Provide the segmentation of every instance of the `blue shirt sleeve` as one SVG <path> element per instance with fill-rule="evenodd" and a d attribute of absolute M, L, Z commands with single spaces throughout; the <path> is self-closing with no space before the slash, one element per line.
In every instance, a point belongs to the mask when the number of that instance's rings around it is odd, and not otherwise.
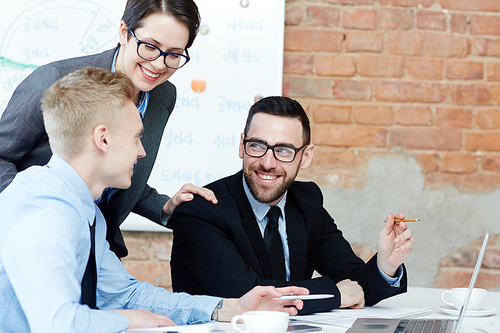
<path fill-rule="evenodd" d="M 377 267 L 379 271 L 382 276 L 387 282 L 387 283 L 393 287 L 399 288 L 400 286 L 400 282 L 403 276 L 403 273 L 402 266 L 399 266 L 396 272 L 395 277 L 391 277 L 384 273 L 377 264 Z"/>

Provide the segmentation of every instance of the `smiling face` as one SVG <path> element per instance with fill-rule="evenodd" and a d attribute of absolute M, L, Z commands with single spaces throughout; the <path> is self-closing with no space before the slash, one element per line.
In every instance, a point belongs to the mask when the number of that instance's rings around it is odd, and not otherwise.
<path fill-rule="evenodd" d="M 102 169 L 107 170 L 107 186 L 123 189 L 130 187 L 131 183 L 131 178 L 133 174 L 133 168 L 137 162 L 138 158 L 143 158 L 146 154 L 141 141 L 141 135 L 143 131 L 142 121 L 139 113 L 132 100 L 127 100 L 124 105 L 123 115 L 112 127 L 109 138 L 109 151 L 107 155 L 107 166 Z"/>
<path fill-rule="evenodd" d="M 128 33 L 128 28 L 122 20 L 119 31 L 120 41 L 120 48 L 116 63 L 116 70 L 125 73 L 132 81 L 137 89 L 137 94 L 141 91 L 149 91 L 168 80 L 174 74 L 177 69 L 166 68 L 163 55 L 153 61 L 143 60 L 137 53 L 137 44 L 135 39 Z M 147 16 L 141 21 L 142 25 L 133 31 L 139 40 L 153 44 L 165 52 L 170 52 L 183 53 L 189 38 L 189 31 L 187 27 L 172 16 L 159 13 L 154 13 Z"/>
<path fill-rule="evenodd" d="M 265 155 L 259 158 L 252 157 L 245 154 L 243 142 L 244 136 L 242 133 L 239 149 L 239 155 L 243 160 L 243 173 L 248 186 L 254 198 L 260 202 L 267 203 L 272 206 L 279 202 L 282 198 L 295 179 L 300 169 L 304 169 L 308 167 L 312 159 L 314 146 L 310 145 L 303 151 L 298 152 L 293 162 L 287 163 L 281 162 L 275 159 L 272 151 L 268 150 Z M 253 118 L 245 139 L 262 141 L 270 145 L 275 145 L 279 144 L 298 148 L 303 145 L 303 135 L 301 122 L 297 119 L 282 117 L 261 113 L 257 113 Z"/>

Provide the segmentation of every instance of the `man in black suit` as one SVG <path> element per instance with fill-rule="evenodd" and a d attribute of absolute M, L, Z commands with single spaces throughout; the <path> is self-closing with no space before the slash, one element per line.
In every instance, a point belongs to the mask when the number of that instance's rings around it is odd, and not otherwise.
<path fill-rule="evenodd" d="M 340 307 L 360 308 L 365 305 L 372 305 L 383 299 L 407 291 L 407 274 L 403 263 L 411 254 L 414 244 L 412 232 L 404 222 L 394 222 L 395 218 L 404 219 L 402 212 L 395 216 L 390 213 L 377 241 L 377 253 L 366 263 L 354 254 L 351 247 L 324 208 L 322 194 L 318 186 L 311 182 L 294 181 L 299 170 L 307 168 L 312 161 L 314 147 L 310 142 L 310 129 L 308 117 L 298 102 L 286 97 L 267 97 L 255 103 L 250 110 L 244 132 L 241 136 L 239 154 L 243 161 L 242 171 L 208 185 L 220 202 L 214 205 L 201 198 L 183 204 L 176 209 L 171 219 L 174 235 L 171 263 L 172 283 L 174 291 L 230 297 L 239 297 L 256 285 L 288 286 L 295 285 L 307 287 L 311 294 L 334 294 L 333 298 L 304 302 L 302 313 L 325 311 Z M 312 278 L 314 271 L 319 272 L 322 277 Z M 270 212 L 275 210 L 279 207 L 274 217 Z"/>

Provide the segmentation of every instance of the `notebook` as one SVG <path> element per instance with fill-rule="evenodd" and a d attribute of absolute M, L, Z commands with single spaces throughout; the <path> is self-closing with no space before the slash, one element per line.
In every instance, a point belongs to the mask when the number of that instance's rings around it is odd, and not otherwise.
<path fill-rule="evenodd" d="M 464 303 L 459 313 L 458 319 L 454 320 L 442 319 L 397 319 L 375 318 L 358 318 L 353 324 L 351 328 L 346 331 L 346 333 L 397 333 L 410 332 L 417 333 L 421 332 L 438 333 L 458 333 L 464 317 L 477 277 L 482 262 L 489 236 L 489 233 L 487 229 L 483 242 L 469 285 L 465 298 Z"/>

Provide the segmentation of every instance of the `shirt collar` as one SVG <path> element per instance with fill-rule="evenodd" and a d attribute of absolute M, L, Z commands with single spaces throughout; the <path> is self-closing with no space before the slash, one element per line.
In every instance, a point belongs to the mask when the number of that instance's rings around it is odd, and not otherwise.
<path fill-rule="evenodd" d="M 90 226 L 92 225 L 96 214 L 94 202 L 92 195 L 87 185 L 73 167 L 65 160 L 61 157 L 55 154 L 54 153 L 46 166 L 51 169 L 57 172 L 57 174 L 73 187 L 78 196 L 81 200 L 83 213 L 87 218 Z"/>
<path fill-rule="evenodd" d="M 251 193 L 245 179 L 242 175 L 243 187 L 246 195 L 249 201 L 257 221 L 262 221 L 270 209 L 270 205 L 266 203 L 262 203 L 256 200 Z M 281 210 L 283 218 L 284 216 L 284 211 L 287 195 L 286 191 L 284 197 L 276 204 Z"/>

